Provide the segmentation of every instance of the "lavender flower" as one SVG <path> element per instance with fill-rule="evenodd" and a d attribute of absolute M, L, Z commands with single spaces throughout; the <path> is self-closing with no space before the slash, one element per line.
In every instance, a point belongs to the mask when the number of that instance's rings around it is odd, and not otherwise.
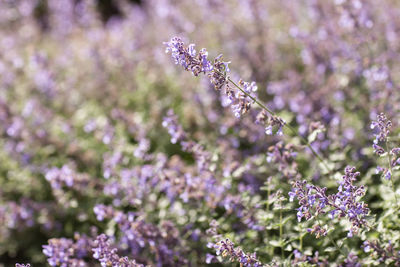
<path fill-rule="evenodd" d="M 367 205 L 359 201 L 360 198 L 365 195 L 365 191 L 364 186 L 358 187 L 352 184 L 360 174 L 359 172 L 355 172 L 355 167 L 346 167 L 345 172 L 339 184 L 338 191 L 336 194 L 326 195 L 326 188 L 321 188 L 317 186 L 308 184 L 306 181 L 295 181 L 293 184 L 293 188 L 289 195 L 290 202 L 296 197 L 299 201 L 300 206 L 297 210 L 297 215 L 299 223 L 304 216 L 308 221 L 316 214 L 315 216 L 326 213 L 326 209 L 329 208 L 329 215 L 330 219 L 347 217 L 346 218 L 353 224 L 348 233 L 348 237 L 352 237 L 354 233 L 357 233 L 358 229 L 366 225 L 365 215 L 366 217 L 369 212 Z M 312 230 L 311 232 L 320 232 Z"/>
<path fill-rule="evenodd" d="M 375 136 L 374 144 L 377 145 L 379 141 L 380 142 L 386 142 L 388 136 L 390 132 L 391 126 L 392 128 L 392 123 L 391 121 L 387 119 L 386 114 L 382 113 L 378 115 L 377 120 L 372 122 L 371 125 L 371 129 L 377 129 Z M 380 152 L 380 148 L 378 145 L 376 149 L 374 146 L 374 151 Z"/>
<path fill-rule="evenodd" d="M 213 247 L 216 251 L 216 255 L 220 255 L 223 257 L 227 257 L 232 261 L 236 261 L 240 263 L 240 264 L 244 266 L 255 267 L 259 267 L 264 266 L 257 258 L 255 253 L 249 254 L 245 253 L 240 247 L 235 247 L 235 244 L 231 241 L 228 239 L 224 239 L 226 240 L 221 240 L 217 242 L 213 245 Z"/>
<path fill-rule="evenodd" d="M 164 222 L 158 227 L 150 223 L 145 222 L 142 218 L 134 213 L 130 212 L 126 214 L 117 210 L 110 206 L 99 205 L 97 211 L 98 217 L 101 212 L 101 219 L 112 219 L 117 225 L 122 234 L 120 242 L 123 247 L 129 247 L 134 255 L 140 255 L 141 251 L 146 247 L 148 247 L 157 254 L 157 260 L 160 265 L 173 265 L 178 262 L 183 265 L 188 261 L 182 257 L 184 248 L 180 247 L 180 250 L 176 249 L 180 244 L 178 237 L 178 231 L 171 222 Z M 114 262 L 118 262 L 122 259 L 117 255 L 116 250 L 111 248 L 110 242 L 108 237 L 104 235 L 98 236 L 93 250 L 95 258 L 100 260 L 101 263 Z M 125 266 L 132 266 L 130 265 L 122 265 Z"/>
<path fill-rule="evenodd" d="M 162 125 L 165 129 L 166 127 L 171 137 L 171 143 L 175 144 L 176 143 L 181 141 L 185 139 L 186 135 L 182 128 L 177 122 L 177 118 L 173 111 L 174 110 L 168 110 L 167 115 L 163 120 Z"/>

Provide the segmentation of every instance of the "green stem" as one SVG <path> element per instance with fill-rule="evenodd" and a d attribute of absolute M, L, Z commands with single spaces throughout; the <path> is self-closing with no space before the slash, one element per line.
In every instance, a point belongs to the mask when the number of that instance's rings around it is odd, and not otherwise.
<path fill-rule="evenodd" d="M 304 144 L 310 149 L 312 153 L 324 166 L 327 170 L 329 173 L 331 170 L 328 166 L 328 165 L 322 158 L 312 147 L 308 140 L 299 134 L 298 131 L 289 125 L 285 123 L 284 126 L 285 127 L 290 130 L 293 134 L 299 136 Z M 229 77 L 226 79 L 230 82 L 236 87 L 243 93 L 256 103 L 257 105 L 266 111 L 272 116 L 276 116 L 276 114 L 265 106 L 264 104 L 259 101 L 254 97 L 248 93 Z"/>
<path fill-rule="evenodd" d="M 282 215 L 282 201 L 279 202 L 280 208 L 280 226 L 279 230 L 280 238 L 281 247 L 281 251 L 282 261 L 284 258 L 284 253 L 283 236 L 283 232 Z"/>
<path fill-rule="evenodd" d="M 386 146 L 387 156 L 389 168 L 391 176 L 390 178 L 391 184 L 392 189 L 394 194 L 397 208 L 399 207 L 398 201 L 395 188 L 394 186 L 393 177 L 393 173 L 391 161 L 392 161 L 388 145 L 388 141 L 386 140 L 385 144 Z"/>

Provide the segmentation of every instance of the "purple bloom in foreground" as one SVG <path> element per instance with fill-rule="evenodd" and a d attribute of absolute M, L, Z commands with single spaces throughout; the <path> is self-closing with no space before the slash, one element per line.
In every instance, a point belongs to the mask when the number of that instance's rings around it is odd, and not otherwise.
<path fill-rule="evenodd" d="M 235 261 L 239 262 L 242 266 L 256 267 L 260 267 L 263 266 L 261 262 L 259 262 L 257 258 L 255 253 L 249 254 L 245 253 L 240 247 L 235 247 L 234 243 L 228 239 L 224 239 L 226 240 L 221 240 L 214 244 L 214 249 L 216 250 L 216 254 L 225 257 L 229 257 L 231 261 Z"/>
<path fill-rule="evenodd" d="M 240 79 L 237 85 L 230 80 L 229 74 L 230 70 L 228 66 L 230 62 L 224 62 L 221 54 L 212 61 L 208 59 L 208 53 L 204 47 L 196 54 L 195 44 L 185 45 L 181 38 L 177 37 L 173 37 L 169 42 L 163 42 L 166 47 L 166 53 L 170 53 L 175 63 L 181 65 L 186 70 L 191 72 L 195 77 L 202 73 L 208 76 L 209 80 L 214 86 L 217 91 L 223 92 L 222 102 L 223 106 L 230 105 L 235 117 L 239 118 L 250 110 L 251 106 L 256 98 L 257 86 L 255 82 L 245 82 Z M 266 116 L 265 111 L 260 112 L 262 119 L 257 118 L 256 123 L 262 122 L 268 125 L 265 130 L 267 135 L 273 135 L 273 128 L 277 128 L 276 133 L 278 135 L 283 135 L 282 129 L 285 123 L 281 118 L 274 116 Z M 232 87 L 230 83 L 241 88 L 239 91 L 236 87 Z"/>
<path fill-rule="evenodd" d="M 92 249 L 93 253 L 93 257 L 99 261 L 103 267 L 109 266 L 132 267 L 142 267 L 145 266 L 141 264 L 137 264 L 135 260 L 130 260 L 126 257 L 122 257 L 118 256 L 116 248 L 112 248 L 107 236 L 101 233 L 94 242 L 94 248 Z"/>
<path fill-rule="evenodd" d="M 343 175 L 338 187 L 338 191 L 336 194 L 326 195 L 326 188 L 321 188 L 317 186 L 308 184 L 306 181 L 297 181 L 293 183 L 293 188 L 289 195 L 290 202 L 296 197 L 299 201 L 300 206 L 298 209 L 297 215 L 299 222 L 304 216 L 308 221 L 314 216 L 321 214 L 326 213 L 326 208 L 330 208 L 328 216 L 330 219 L 346 217 L 352 224 L 347 237 L 352 237 L 354 233 L 357 233 L 358 229 L 366 225 L 365 216 L 367 216 L 369 212 L 368 206 L 358 199 L 365 195 L 365 191 L 364 186 L 354 186 L 353 183 L 360 174 L 359 172 L 355 172 L 355 167 L 346 167 L 345 171 L 345 175 Z"/>
<path fill-rule="evenodd" d="M 390 132 L 390 128 L 392 127 L 392 123 L 391 121 L 387 119 L 386 115 L 383 113 L 382 113 L 377 116 L 377 120 L 376 121 L 372 121 L 371 125 L 371 129 L 377 129 L 377 133 L 373 135 L 375 135 L 375 137 L 374 144 L 378 144 L 378 142 L 386 142 L 388 136 Z"/>

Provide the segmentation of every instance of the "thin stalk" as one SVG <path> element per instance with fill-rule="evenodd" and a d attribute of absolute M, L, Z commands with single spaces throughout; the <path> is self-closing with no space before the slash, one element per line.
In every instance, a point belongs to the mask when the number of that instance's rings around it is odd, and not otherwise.
<path fill-rule="evenodd" d="M 299 242 L 300 240 L 300 251 L 304 250 L 303 249 L 303 235 L 300 235 Z"/>
<path fill-rule="evenodd" d="M 267 197 L 267 205 L 266 209 L 268 213 L 269 210 L 270 202 L 269 203 L 270 199 L 270 195 L 271 191 L 270 186 L 270 181 L 268 178 L 268 182 Z"/>
<path fill-rule="evenodd" d="M 331 171 L 327 164 L 322 158 L 312 147 L 308 140 L 299 134 L 298 131 L 289 125 L 285 123 L 284 126 L 285 127 L 290 130 L 293 134 L 299 136 L 304 144 L 310 149 L 312 153 L 324 166 L 329 172 Z M 276 114 L 265 106 L 265 105 L 252 96 L 243 89 L 235 82 L 229 77 L 226 79 L 233 84 L 236 87 L 243 93 L 256 103 L 257 105 L 266 111 L 272 116 L 276 116 Z"/>
<path fill-rule="evenodd" d="M 279 202 L 280 208 L 280 225 L 279 232 L 280 236 L 281 250 L 281 255 L 283 261 L 284 258 L 284 253 L 283 236 L 283 227 L 282 220 L 283 222 L 282 213 L 282 201 Z"/>
<path fill-rule="evenodd" d="M 395 188 L 394 186 L 393 177 L 393 173 L 391 161 L 392 163 L 392 161 L 390 153 L 388 146 L 388 141 L 386 140 L 385 144 L 386 146 L 387 156 L 389 168 L 391 176 L 390 178 L 391 184 L 392 189 L 394 194 L 397 208 L 399 207 L 398 201 Z"/>

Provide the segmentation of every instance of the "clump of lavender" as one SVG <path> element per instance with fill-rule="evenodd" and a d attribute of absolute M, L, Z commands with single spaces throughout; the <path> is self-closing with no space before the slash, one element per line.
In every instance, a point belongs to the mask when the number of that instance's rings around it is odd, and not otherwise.
<path fill-rule="evenodd" d="M 361 197 L 365 195 L 365 191 L 364 186 L 356 186 L 352 184 L 361 173 L 356 172 L 354 167 L 345 167 L 345 173 L 339 183 L 337 194 L 326 195 L 327 189 L 316 186 L 311 184 L 307 184 L 307 181 L 294 181 L 292 191 L 289 192 L 290 201 L 294 201 L 294 197 L 298 199 L 300 206 L 297 210 L 297 216 L 299 223 L 303 217 L 307 220 L 309 220 L 321 214 L 329 213 L 328 217 L 331 219 L 338 218 L 346 218 L 350 221 L 352 225 L 348 233 L 348 237 L 352 237 L 354 233 L 357 233 L 360 228 L 367 225 L 365 217 L 368 215 L 369 211 L 367 204 L 359 201 Z M 308 232 L 315 233 L 318 238 L 321 234 L 325 236 L 326 232 L 320 225 L 316 225 Z"/>
<path fill-rule="evenodd" d="M 370 128 L 376 131 L 374 134 L 375 138 L 372 145 L 375 153 L 379 156 L 383 155 L 387 152 L 391 154 L 393 151 L 385 151 L 388 149 L 387 142 L 391 127 L 392 127 L 392 121 L 388 120 L 385 114 L 383 112 L 377 116 L 377 120 L 372 122 Z M 376 172 L 381 173 L 382 172 L 384 176 L 387 180 L 391 179 L 392 174 L 391 167 L 392 163 L 389 159 L 389 168 L 384 168 L 378 165 Z M 384 143 L 385 147 L 380 144 Z"/>
<path fill-rule="evenodd" d="M 60 238 L 58 239 L 54 238 L 49 240 L 47 245 L 43 245 L 43 254 L 49 258 L 47 260 L 50 266 L 59 266 L 63 267 L 72 266 L 78 266 L 80 267 L 87 266 L 83 258 L 87 256 L 87 253 L 90 247 L 90 240 L 84 236 L 75 235 L 76 242 L 70 239 L 64 238 Z"/>
<path fill-rule="evenodd" d="M 205 48 L 201 49 L 198 54 L 196 52 L 194 43 L 186 46 L 180 37 L 174 37 L 168 42 L 163 42 L 167 47 L 165 52 L 170 53 L 176 64 L 183 66 L 185 70 L 192 72 L 195 77 L 202 73 L 208 76 L 210 81 L 218 91 L 223 91 L 226 99 L 225 103 L 231 105 L 234 115 L 239 118 L 250 110 L 252 104 L 255 103 L 263 107 L 264 110 L 271 114 L 271 118 L 264 115 L 265 119 L 259 121 L 271 123 L 266 126 L 266 134 L 272 134 L 272 127 L 277 126 L 277 134 L 282 136 L 282 129 L 285 124 L 285 121 L 275 115 L 268 109 L 256 100 L 255 92 L 258 90 L 255 82 L 248 83 L 241 80 L 237 84 L 230 79 L 229 74 L 230 70 L 228 66 L 230 62 L 224 62 L 221 54 L 213 60 L 208 60 L 208 53 Z M 235 90 L 231 85 L 232 84 L 239 90 Z"/>
<path fill-rule="evenodd" d="M 370 253 L 374 259 L 375 258 L 382 264 L 394 264 L 394 266 L 400 266 L 400 251 L 394 249 L 394 245 L 389 241 L 390 242 L 386 246 L 382 246 L 378 241 L 368 241 L 368 240 L 363 243 L 362 247 L 365 253 Z"/>
<path fill-rule="evenodd" d="M 390 130 L 392 126 L 392 122 L 391 121 L 387 119 L 386 114 L 382 113 L 377 116 L 377 120 L 376 121 L 372 121 L 371 125 L 371 129 L 377 129 L 377 134 L 376 132 L 375 137 L 374 144 L 376 145 L 380 142 L 386 142 L 389 134 L 390 134 Z M 374 148 L 376 153 L 379 154 L 379 148 Z"/>
<path fill-rule="evenodd" d="M 29 264 L 21 264 L 17 263 L 16 262 L 15 267 L 30 267 L 32 266 L 28 263 Z"/>
<path fill-rule="evenodd" d="M 393 192 L 395 197 L 396 203 L 398 206 L 398 201 L 395 188 L 394 183 L 392 179 L 393 171 L 393 167 L 394 167 L 400 164 L 399 153 L 400 155 L 400 148 L 394 148 L 390 150 L 388 143 L 388 137 L 390 133 L 390 130 L 392 126 L 392 122 L 388 119 L 384 113 L 382 113 L 377 116 L 377 121 L 372 121 L 371 125 L 371 129 L 376 129 L 375 138 L 373 144 L 374 152 L 379 156 L 386 156 L 387 160 L 388 167 L 386 168 L 379 165 L 376 169 L 376 173 L 382 173 L 386 180 L 391 180 L 391 184 Z M 385 147 L 380 146 L 379 143 L 384 143 Z"/>
<path fill-rule="evenodd" d="M 93 257 L 99 261 L 103 267 L 111 266 L 132 267 L 144 267 L 144 265 L 136 263 L 136 260 L 129 260 L 128 257 L 120 257 L 117 253 L 117 248 L 112 248 L 109 239 L 105 234 L 101 234 L 96 238 L 94 242 L 92 252 L 93 250 Z"/>

